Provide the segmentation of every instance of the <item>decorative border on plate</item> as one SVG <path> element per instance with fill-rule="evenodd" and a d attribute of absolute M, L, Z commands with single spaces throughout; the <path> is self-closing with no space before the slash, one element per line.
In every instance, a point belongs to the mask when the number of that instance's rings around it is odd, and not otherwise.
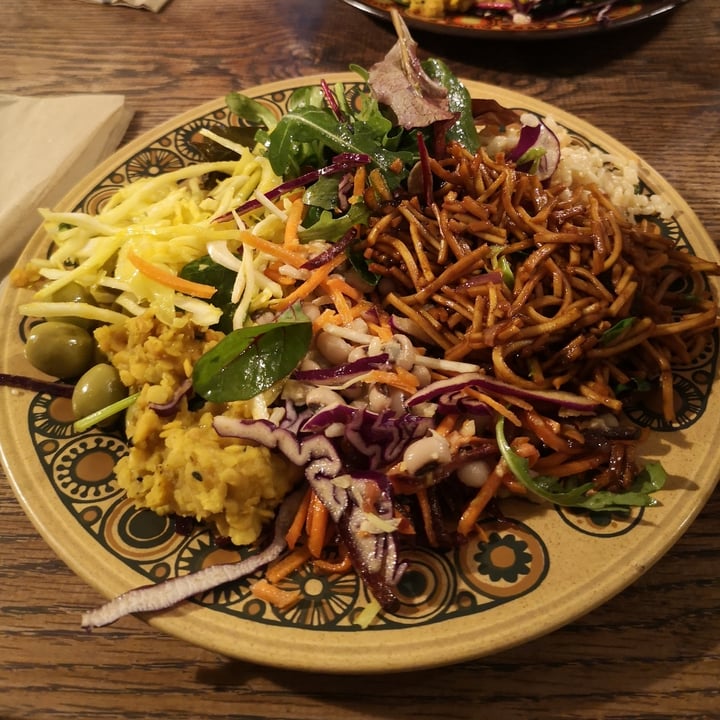
<path fill-rule="evenodd" d="M 53 489 L 67 511 L 97 543 L 137 573 L 155 582 L 217 563 L 237 560 L 253 552 L 252 548 L 218 548 L 207 530 L 195 529 L 189 536 L 177 533 L 174 519 L 136 508 L 113 483 L 113 465 L 127 449 L 120 436 L 93 431 L 74 436 L 68 401 L 39 393 L 31 400 L 27 420 L 32 445 Z M 401 605 L 398 611 L 378 617 L 371 628 L 377 630 L 426 625 L 483 612 L 534 592 L 548 575 L 551 560 L 545 541 L 523 521 L 511 520 L 485 522 L 482 535 L 447 553 L 418 548 L 403 553 L 409 564 L 399 588 Z M 251 593 L 252 584 L 262 576 L 258 574 L 212 591 L 194 601 L 213 610 L 260 623 L 327 630 L 355 630 L 358 615 L 372 600 L 356 575 L 318 576 L 306 565 L 282 582 L 286 590 L 300 589 L 303 599 L 288 611 L 280 612 Z M 116 190 L 136 178 L 156 175 L 200 160 L 191 140 L 201 127 L 239 122 L 223 107 L 194 119 L 160 137 L 101 180 L 75 209 L 95 213 Z M 717 335 L 695 366 L 681 369 L 675 384 L 684 403 L 679 422 L 671 427 L 644 405 L 629 407 L 628 414 L 638 425 L 671 432 L 694 424 L 704 411 L 717 364 L 718 340 Z M 578 532 L 603 538 L 630 532 L 642 518 L 642 510 L 627 517 L 602 518 L 556 510 L 564 522 Z M 257 97 L 280 116 L 292 88 Z M 680 245 L 690 247 L 682 228 L 674 219 L 664 224 L 663 230 Z M 18 334 L 23 340 L 27 330 L 26 321 L 19 322 Z"/>

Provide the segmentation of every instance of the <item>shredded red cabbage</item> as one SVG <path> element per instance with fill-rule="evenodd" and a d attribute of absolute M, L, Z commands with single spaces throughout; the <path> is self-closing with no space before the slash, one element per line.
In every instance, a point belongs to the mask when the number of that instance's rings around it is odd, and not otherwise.
<path fill-rule="evenodd" d="M 306 478 L 336 524 L 349 549 L 356 571 L 366 582 L 383 609 L 391 611 L 398 605 L 394 588 L 401 574 L 394 531 L 381 527 L 368 531 L 369 513 L 383 521 L 393 520 L 391 484 L 379 469 L 398 462 L 409 445 L 415 440 L 425 436 L 433 424 L 432 419 L 404 413 L 398 415 L 389 410 L 380 413 L 339 403 L 321 409 L 306 418 L 294 433 L 288 429 L 264 420 L 241 420 L 218 416 L 212 421 L 219 435 L 237 437 L 280 451 L 291 462 L 304 468 Z M 343 438 L 327 437 L 324 432 L 338 423 L 344 426 Z"/>
<path fill-rule="evenodd" d="M 14 387 L 20 389 L 41 393 L 46 393 L 54 396 L 70 398 L 73 394 L 74 386 L 70 384 L 54 381 L 47 381 L 20 375 L 12 374 L 0 373 L 0 386 Z"/>
<path fill-rule="evenodd" d="M 340 154 L 334 157 L 331 164 L 317 170 L 312 170 L 293 179 L 281 183 L 267 192 L 265 196 L 270 200 L 274 200 L 293 190 L 313 183 L 322 176 L 335 174 L 346 171 L 371 162 L 370 156 L 360 153 L 348 153 Z M 234 213 L 240 216 L 247 213 L 261 208 L 262 204 L 256 199 L 251 199 L 244 203 L 233 211 L 224 214 L 214 219 L 214 222 L 224 222 L 232 219 Z"/>
<path fill-rule="evenodd" d="M 557 168 L 560 161 L 560 144 L 556 135 L 538 117 L 534 116 L 537 120 L 537 125 L 523 124 L 521 130 L 518 144 L 507 153 L 508 160 L 518 163 L 517 168 L 526 172 L 532 172 L 542 181 L 549 179 Z"/>
<path fill-rule="evenodd" d="M 170 399 L 165 403 L 157 403 L 149 402 L 148 407 L 156 412 L 160 417 L 167 417 L 172 415 L 177 412 L 181 400 L 192 392 L 192 380 L 188 379 L 181 384 Z"/>
<path fill-rule="evenodd" d="M 369 507 L 380 521 L 391 521 L 393 517 L 393 501 L 390 485 L 385 477 L 374 473 L 362 474 L 356 473 L 352 475 L 352 493 L 349 493 L 350 503 L 338 524 L 338 531 L 349 551 L 354 566 L 382 608 L 387 612 L 392 612 L 398 609 L 399 601 L 395 589 L 406 567 L 398 562 L 399 557 L 396 540 L 393 532 L 372 532 L 367 529 Z"/>
<path fill-rule="evenodd" d="M 305 476 L 334 521 L 338 521 L 346 507 L 348 500 L 346 491 L 332 481 L 343 472 L 343 464 L 337 451 L 332 442 L 322 434 L 302 437 L 285 428 L 277 426 L 266 420 L 247 420 L 216 416 L 213 420 L 213 426 L 220 436 L 235 437 L 250 441 L 271 449 L 276 449 L 294 464 L 305 469 Z"/>
<path fill-rule="evenodd" d="M 380 354 L 366 357 L 336 366 L 305 371 L 297 370 L 293 372 L 292 378 L 299 381 L 324 385 L 342 384 L 354 378 L 364 375 L 372 370 L 388 368 L 389 355 L 385 352 Z"/>
<path fill-rule="evenodd" d="M 351 227 L 340 240 L 333 244 L 323 252 L 319 253 L 304 263 L 301 268 L 307 270 L 315 269 L 326 264 L 335 257 L 346 250 L 356 239 L 358 232 L 356 227 Z"/>
<path fill-rule="evenodd" d="M 182 601 L 208 591 L 222 584 L 240 579 L 264 567 L 278 557 L 286 547 L 285 536 L 289 528 L 303 494 L 299 490 L 285 498 L 278 511 L 274 526 L 274 535 L 271 542 L 263 549 L 240 562 L 214 565 L 194 573 L 175 577 L 158 584 L 145 586 L 133 589 L 117 597 L 94 610 L 83 614 L 80 626 L 88 630 L 110 624 L 129 614 L 162 610 L 173 606 Z"/>

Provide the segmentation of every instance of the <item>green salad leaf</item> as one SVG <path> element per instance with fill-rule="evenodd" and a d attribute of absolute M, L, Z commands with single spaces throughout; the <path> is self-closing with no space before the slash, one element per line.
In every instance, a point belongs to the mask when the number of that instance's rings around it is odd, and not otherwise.
<path fill-rule="evenodd" d="M 304 243 L 319 239 L 329 242 L 335 242 L 341 238 L 355 225 L 368 223 L 369 210 L 364 203 L 360 202 L 350 206 L 349 210 L 344 215 L 336 216 L 328 210 L 323 210 L 311 226 L 299 229 L 298 236 L 300 241 Z"/>
<path fill-rule="evenodd" d="M 506 438 L 504 430 L 504 420 L 501 416 L 496 422 L 496 438 L 501 455 L 512 474 L 530 491 L 541 498 L 560 506 L 583 508 L 593 511 L 625 511 L 632 506 L 654 506 L 658 501 L 650 495 L 664 486 L 667 476 L 660 462 L 648 463 L 638 475 L 629 490 L 619 493 L 601 490 L 590 492 L 594 486 L 589 482 L 568 489 L 558 478 L 546 476 L 534 476 L 530 473 L 528 460 L 514 452 Z"/>
<path fill-rule="evenodd" d="M 231 301 L 232 292 L 236 277 L 235 271 L 217 263 L 207 255 L 192 261 L 184 266 L 178 274 L 181 278 L 215 287 L 216 291 L 210 300 L 211 303 L 222 310 L 222 316 L 216 327 L 224 332 L 230 332 L 232 328 L 233 318 L 237 305 Z"/>
<path fill-rule="evenodd" d="M 231 112 L 244 120 L 251 125 L 272 129 L 278 121 L 275 115 L 264 105 L 258 101 L 241 93 L 235 92 L 231 92 L 226 95 L 225 100 L 227 107 Z"/>
<path fill-rule="evenodd" d="M 301 174 L 303 166 L 309 164 L 319 167 L 326 163 L 325 154 L 327 149 L 332 154 L 347 153 L 366 154 L 371 158 L 374 165 L 379 168 L 391 186 L 397 185 L 399 175 L 390 168 L 398 159 L 403 167 L 412 160 L 412 155 L 406 152 L 389 150 L 382 143 L 382 138 L 378 137 L 375 126 L 358 118 L 351 124 L 337 119 L 328 108 L 305 107 L 286 113 L 268 136 L 267 156 L 275 173 L 283 177 L 293 177 Z"/>
<path fill-rule="evenodd" d="M 636 318 L 634 317 L 628 317 L 619 321 L 603 333 L 600 339 L 602 344 L 606 345 L 610 344 L 619 338 L 626 330 L 630 329 L 635 322 Z"/>
<path fill-rule="evenodd" d="M 474 154 L 479 148 L 480 142 L 472 111 L 472 100 L 469 92 L 465 86 L 454 74 L 444 62 L 436 58 L 431 58 L 422 62 L 422 67 L 429 76 L 442 85 L 447 89 L 449 110 L 457 114 L 458 118 L 447 131 L 446 136 L 448 141 L 453 140 L 458 142 Z"/>
<path fill-rule="evenodd" d="M 196 393 L 211 402 L 226 402 L 251 399 L 267 390 L 292 372 L 308 351 L 312 336 L 312 323 L 299 308 L 293 308 L 281 316 L 276 322 L 237 329 L 228 334 L 215 346 L 200 358 L 193 371 L 193 386 Z"/>

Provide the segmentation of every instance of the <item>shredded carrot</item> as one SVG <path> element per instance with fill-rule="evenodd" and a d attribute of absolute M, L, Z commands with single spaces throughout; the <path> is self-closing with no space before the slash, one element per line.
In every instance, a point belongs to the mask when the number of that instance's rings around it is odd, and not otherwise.
<path fill-rule="evenodd" d="M 319 558 L 313 561 L 313 569 L 328 574 L 346 574 L 353 568 L 352 559 L 346 548 L 338 560 L 334 562 L 326 559 Z"/>
<path fill-rule="evenodd" d="M 367 309 L 370 311 L 365 319 L 370 330 L 382 340 L 386 342 L 392 339 L 394 332 L 391 323 L 391 317 L 386 311 L 376 305 L 372 305 Z M 377 319 L 374 322 L 370 317 L 371 316 Z M 422 352 L 418 348 L 417 352 Z"/>
<path fill-rule="evenodd" d="M 525 426 L 531 429 L 538 438 L 546 445 L 557 452 L 570 453 L 571 451 L 567 441 L 562 437 L 552 428 L 547 420 L 534 411 L 525 411 L 524 416 Z"/>
<path fill-rule="evenodd" d="M 284 590 L 272 584 L 265 579 L 261 579 L 254 583 L 251 589 L 252 594 L 270 603 L 279 609 L 284 610 L 289 608 L 300 600 L 302 596 L 300 590 L 291 590 L 293 591 Z"/>
<path fill-rule="evenodd" d="M 396 372 L 399 377 L 406 387 L 413 387 L 413 392 L 417 391 L 419 385 L 419 381 L 417 377 L 411 372 L 405 368 L 396 365 Z"/>
<path fill-rule="evenodd" d="M 329 279 L 321 285 L 328 291 L 339 316 L 344 325 L 348 325 L 354 320 L 350 306 L 340 285 L 335 279 Z"/>
<path fill-rule="evenodd" d="M 463 392 L 483 402 L 495 410 L 501 415 L 518 427 L 522 424 L 517 415 L 504 405 L 491 397 L 470 387 L 463 389 Z"/>
<path fill-rule="evenodd" d="M 273 261 L 265 268 L 264 273 L 268 278 L 281 285 L 295 285 L 296 280 L 280 273 L 280 266 L 283 264 L 279 261 Z"/>
<path fill-rule="evenodd" d="M 449 414 L 444 416 L 438 424 L 436 428 L 436 432 L 440 435 L 444 437 L 448 435 L 455 427 L 459 417 L 457 414 Z"/>
<path fill-rule="evenodd" d="M 502 474 L 496 466 L 478 492 L 466 508 L 461 517 L 458 523 L 458 533 L 463 536 L 469 535 L 473 529 L 478 519 L 490 501 L 495 495 L 502 482 Z"/>
<path fill-rule="evenodd" d="M 418 380 L 413 374 L 397 366 L 396 371 L 373 370 L 367 373 L 364 380 L 369 383 L 378 383 L 388 385 L 399 389 L 411 394 L 417 391 L 418 384 Z"/>
<path fill-rule="evenodd" d="M 300 285 L 291 293 L 273 304 L 273 309 L 280 311 L 284 310 L 290 307 L 295 303 L 303 299 L 327 279 L 331 272 L 345 260 L 344 254 L 340 254 L 332 259 L 325 265 L 319 268 L 312 273 L 309 278 Z"/>
<path fill-rule="evenodd" d="M 363 300 L 359 302 L 352 306 L 351 311 L 354 319 L 355 318 L 359 317 L 366 313 L 373 308 L 373 303 L 367 300 Z"/>
<path fill-rule="evenodd" d="M 341 277 L 334 276 L 334 277 L 328 279 L 326 284 L 331 287 L 336 291 L 341 293 L 359 303 L 363 298 L 363 294 L 356 288 L 351 285 Z"/>
<path fill-rule="evenodd" d="M 301 535 L 305 525 L 313 489 L 308 488 L 297 510 L 294 518 L 286 534 L 285 539 L 289 548 L 294 549 Z"/>
<path fill-rule="evenodd" d="M 502 482 L 505 488 L 510 492 L 516 495 L 520 495 L 524 496 L 528 495 L 528 489 L 518 480 L 513 475 L 507 474 L 503 475 Z"/>
<path fill-rule="evenodd" d="M 369 329 L 383 341 L 386 342 L 390 341 L 392 339 L 393 331 L 389 326 L 385 325 L 377 324 L 368 322 Z"/>
<path fill-rule="evenodd" d="M 367 174 L 366 169 L 363 165 L 357 168 L 354 176 L 353 191 L 350 201 L 352 203 L 355 198 L 360 199 L 364 196 L 366 179 L 367 179 Z"/>
<path fill-rule="evenodd" d="M 408 481 L 405 478 L 405 466 L 403 461 L 401 460 L 387 470 L 386 474 L 392 485 L 393 491 L 396 495 L 411 495 L 416 493 L 418 488 L 417 483 L 412 480 Z"/>
<path fill-rule="evenodd" d="M 310 559 L 310 552 L 308 547 L 304 545 L 298 547 L 292 552 L 279 560 L 267 569 L 265 573 L 266 579 L 272 583 L 276 583 L 285 578 L 292 572 L 300 567 Z"/>
<path fill-rule="evenodd" d="M 323 548 L 325 544 L 329 515 L 328 510 L 313 491 L 311 497 L 307 515 L 306 530 L 308 537 L 308 548 L 312 557 L 317 558 L 321 556 Z"/>
<path fill-rule="evenodd" d="M 144 275 L 150 279 L 184 294 L 202 298 L 209 299 L 213 297 L 217 290 L 214 286 L 190 281 L 175 275 L 167 270 L 144 259 L 138 255 L 130 248 L 127 253 L 128 260 Z"/>
<path fill-rule="evenodd" d="M 480 525 L 476 525 L 475 528 L 479 539 L 481 543 L 488 543 L 490 539 L 487 532 L 485 528 Z"/>
<path fill-rule="evenodd" d="M 290 250 L 282 245 L 264 239 L 248 231 L 243 231 L 240 235 L 240 239 L 243 245 L 247 245 L 268 255 L 278 259 L 289 265 L 299 268 L 308 260 L 303 256 Z"/>
<path fill-rule="evenodd" d="M 317 333 L 328 324 L 339 325 L 345 324 L 340 314 L 331 308 L 326 308 L 313 322 L 313 328 L 315 333 Z M 350 306 L 349 311 L 351 321 L 359 317 L 372 308 L 372 303 L 365 301 Z M 371 331 L 373 327 L 369 325 Z M 387 339 L 391 339 L 391 334 Z"/>
<path fill-rule="evenodd" d="M 332 324 L 338 317 L 337 313 L 333 310 L 327 307 L 313 322 L 313 331 L 316 335 L 326 324 Z"/>
<path fill-rule="evenodd" d="M 298 230 L 303 217 L 304 205 L 301 197 L 293 201 L 288 211 L 284 234 L 284 246 L 290 249 L 296 247 L 299 243 Z"/>
<path fill-rule="evenodd" d="M 553 469 L 568 461 L 569 455 L 566 453 L 554 452 L 539 459 L 534 466 L 534 468 L 543 473 L 552 474 Z"/>
<path fill-rule="evenodd" d="M 554 477 L 568 477 L 588 471 L 596 468 L 608 459 L 604 453 L 595 453 L 588 456 L 560 464 L 554 466 L 552 472 Z M 538 463 L 534 466 L 539 469 L 543 468 L 543 464 Z"/>

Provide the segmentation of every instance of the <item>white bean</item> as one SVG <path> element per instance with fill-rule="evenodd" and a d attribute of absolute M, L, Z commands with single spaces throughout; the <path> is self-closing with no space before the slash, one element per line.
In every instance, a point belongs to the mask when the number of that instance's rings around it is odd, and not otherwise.
<path fill-rule="evenodd" d="M 343 398 L 340 394 L 328 387 L 318 386 L 319 387 L 314 387 L 307 392 L 306 399 L 307 406 L 319 406 L 323 407 L 336 404 L 346 404 Z"/>
<path fill-rule="evenodd" d="M 319 333 L 316 339 L 316 346 L 319 352 L 325 357 L 327 361 L 333 364 L 342 364 L 346 362 L 352 346 L 341 338 L 323 331 Z"/>
<path fill-rule="evenodd" d="M 311 321 L 315 320 L 319 317 L 320 313 L 320 309 L 316 306 L 311 303 L 307 302 L 302 305 L 302 309 L 305 314 Z"/>
<path fill-rule="evenodd" d="M 374 412 L 380 412 L 387 409 L 390 404 L 390 398 L 382 392 L 380 390 L 374 383 L 370 388 L 368 394 L 368 408 Z"/>
<path fill-rule="evenodd" d="M 348 362 L 353 362 L 357 360 L 361 359 L 367 356 L 366 348 L 363 346 L 354 346 L 348 355 Z"/>
<path fill-rule="evenodd" d="M 420 365 L 415 365 L 412 370 L 412 374 L 418 379 L 420 389 L 421 388 L 426 386 L 431 383 L 432 378 L 431 371 L 426 366 Z"/>
<path fill-rule="evenodd" d="M 366 321 L 360 317 L 356 317 L 350 325 L 351 328 L 359 332 L 364 333 L 368 333 L 368 325 Z"/>
<path fill-rule="evenodd" d="M 425 437 L 412 443 L 406 448 L 403 459 L 407 473 L 414 474 L 424 467 L 432 464 L 449 462 L 451 458 L 450 446 L 444 437 L 433 431 L 430 436 Z"/>
<path fill-rule="evenodd" d="M 469 487 L 475 488 L 479 488 L 483 486 L 487 480 L 491 471 L 489 464 L 483 460 L 474 460 L 462 466 L 457 472 L 458 477 L 462 483 Z"/>
<path fill-rule="evenodd" d="M 393 335 L 393 339 L 399 346 L 399 353 L 395 360 L 398 366 L 410 371 L 415 363 L 415 350 L 410 340 L 407 336 L 400 334 Z"/>

